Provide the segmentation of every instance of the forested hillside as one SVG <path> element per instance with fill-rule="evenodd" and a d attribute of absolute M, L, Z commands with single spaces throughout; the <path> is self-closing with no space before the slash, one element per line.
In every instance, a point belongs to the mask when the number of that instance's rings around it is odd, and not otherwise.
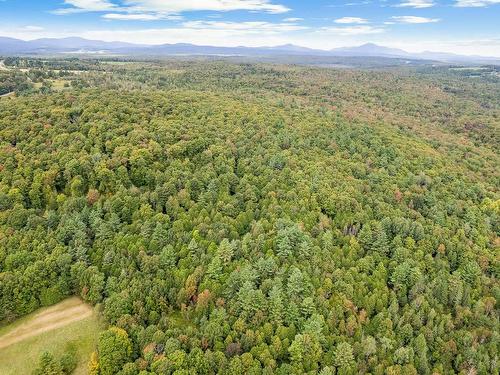
<path fill-rule="evenodd" d="M 91 375 L 186 374 L 495 374 L 499 372 L 500 230 L 500 81 L 494 69 L 472 77 L 446 68 L 366 71 L 204 61 L 131 62 L 55 61 L 8 59 L 11 71 L 4 74 L 42 82 L 16 97 L 0 98 L 0 321 L 7 322 L 76 294 L 96 306 L 108 324 L 88 365 Z"/>

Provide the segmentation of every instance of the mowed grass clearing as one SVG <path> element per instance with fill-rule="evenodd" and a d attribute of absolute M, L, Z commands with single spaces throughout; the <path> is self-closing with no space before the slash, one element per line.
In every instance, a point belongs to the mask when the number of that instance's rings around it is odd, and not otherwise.
<path fill-rule="evenodd" d="M 49 307 L 43 308 L 0 329 L 0 375 L 29 375 L 37 365 L 40 355 L 45 351 L 50 351 L 58 360 L 69 345 L 73 344 L 77 349 L 78 365 L 74 374 L 87 374 L 87 363 L 91 353 L 95 348 L 99 333 L 102 327 L 97 316 L 93 311 L 91 307 L 85 304 L 79 298 L 73 297 Z"/>

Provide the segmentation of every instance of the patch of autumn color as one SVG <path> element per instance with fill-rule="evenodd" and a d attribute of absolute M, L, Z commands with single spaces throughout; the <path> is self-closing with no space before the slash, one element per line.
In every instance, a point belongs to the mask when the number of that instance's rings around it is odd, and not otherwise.
<path fill-rule="evenodd" d="M 437 252 L 443 255 L 444 255 L 446 251 L 446 249 L 445 245 L 441 243 L 438 247 Z"/>
<path fill-rule="evenodd" d="M 90 189 L 87 194 L 87 203 L 91 206 L 95 204 L 99 199 L 100 198 L 100 194 L 97 190 L 93 189 Z"/>
<path fill-rule="evenodd" d="M 93 353 L 92 351 L 91 357 L 88 364 L 88 374 L 91 375 L 98 375 L 99 373 L 99 368 L 98 355 L 96 351 L 94 351 Z"/>
<path fill-rule="evenodd" d="M 351 310 L 349 311 L 355 312 L 357 311 L 357 307 L 356 306 L 352 301 L 348 299 L 344 299 L 343 304 L 344 302 L 344 308 L 347 310 Z"/>
<path fill-rule="evenodd" d="M 358 320 L 361 325 L 367 321 L 367 314 L 366 310 L 362 309 L 361 309 L 358 314 Z"/>
<path fill-rule="evenodd" d="M 155 348 L 156 348 L 156 344 L 154 343 L 150 343 L 146 345 L 143 350 L 143 353 L 146 355 L 150 353 L 154 352 Z"/>
<path fill-rule="evenodd" d="M 186 345 L 189 343 L 189 337 L 190 336 L 182 334 L 184 335 L 178 335 L 178 340 L 179 340 L 181 344 Z"/>
<path fill-rule="evenodd" d="M 210 291 L 206 289 L 204 291 L 199 294 L 197 298 L 197 302 L 196 309 L 199 310 L 204 310 L 208 305 L 212 297 L 212 295 Z"/>
<path fill-rule="evenodd" d="M 400 203 L 403 197 L 403 195 L 399 189 L 396 189 L 395 193 L 394 194 L 395 200 L 399 203 Z"/>

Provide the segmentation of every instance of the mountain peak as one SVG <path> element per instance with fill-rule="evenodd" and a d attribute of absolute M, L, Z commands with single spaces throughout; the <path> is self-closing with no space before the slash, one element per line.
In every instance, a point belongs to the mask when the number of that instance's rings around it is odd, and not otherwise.
<path fill-rule="evenodd" d="M 393 57 L 405 57 L 409 56 L 409 53 L 403 50 L 399 49 L 382 46 L 378 45 L 374 43 L 366 43 L 361 45 L 352 47 L 347 47 L 337 48 L 330 51 L 334 54 L 339 55 L 345 56 L 349 55 L 356 56 L 370 56 Z"/>
<path fill-rule="evenodd" d="M 5 55 L 21 54 L 26 55 L 38 55 L 58 53 L 80 53 L 84 51 L 91 53 L 100 52 L 109 54 L 132 55 L 206 55 L 274 56 L 298 56 L 345 57 L 373 57 L 439 61 L 448 62 L 470 63 L 485 62 L 498 62 L 499 58 L 491 58 L 476 56 L 463 56 L 437 52 L 409 53 L 403 50 L 378 45 L 371 42 L 356 46 L 345 47 L 329 50 L 313 49 L 289 43 L 272 47 L 245 47 L 203 46 L 185 43 L 154 45 L 142 45 L 124 42 L 107 42 L 95 40 L 89 40 L 78 37 L 71 37 L 60 39 L 48 38 L 26 41 L 10 38 L 0 37 L 0 54 Z"/>

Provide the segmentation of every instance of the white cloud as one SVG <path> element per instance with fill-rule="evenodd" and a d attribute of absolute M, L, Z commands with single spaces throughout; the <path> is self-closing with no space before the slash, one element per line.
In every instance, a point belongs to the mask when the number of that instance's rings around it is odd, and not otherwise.
<path fill-rule="evenodd" d="M 209 30 L 215 30 L 231 32 L 250 33 L 278 33 L 302 30 L 306 29 L 306 27 L 288 23 L 253 22 L 235 22 L 213 21 L 189 21 L 182 24 L 186 29 Z"/>
<path fill-rule="evenodd" d="M 435 6 L 435 4 L 433 0 L 408 0 L 394 6 L 399 7 L 409 7 L 418 9 L 423 8 L 427 8 Z"/>
<path fill-rule="evenodd" d="M 102 15 L 102 18 L 112 20 L 121 20 L 125 21 L 129 20 L 136 21 L 144 21 L 165 20 L 181 20 L 182 18 L 181 16 L 164 14 L 160 13 L 149 14 L 143 13 L 110 13 Z"/>
<path fill-rule="evenodd" d="M 364 1 L 358 2 L 352 2 L 344 4 L 347 6 L 351 6 L 366 5 L 372 4 L 372 1 L 368 0 Z"/>
<path fill-rule="evenodd" d="M 109 14 L 105 14 L 101 17 L 105 19 L 116 20 L 132 20 L 147 21 L 158 20 L 162 18 L 161 15 L 157 14 L 127 14 L 115 13 L 111 13 Z"/>
<path fill-rule="evenodd" d="M 368 5 L 373 3 L 373 1 L 369 0 L 363 0 L 365 1 L 355 2 L 351 2 L 343 4 L 334 4 L 328 5 L 328 7 L 333 8 L 339 8 L 353 6 L 361 6 Z"/>
<path fill-rule="evenodd" d="M 177 14 L 185 12 L 200 11 L 220 11 L 220 12 L 241 10 L 245 11 L 256 11 L 270 13 L 284 13 L 291 10 L 284 5 L 271 3 L 271 0 L 167 0 L 122 0 L 122 7 L 108 0 L 65 0 L 64 3 L 70 7 L 55 10 L 54 13 L 59 14 L 66 14 L 84 12 L 89 12 L 116 11 L 128 13 L 150 14 L 151 13 L 162 13 Z"/>
<path fill-rule="evenodd" d="M 64 0 L 65 5 L 69 5 L 71 7 L 58 9 L 52 12 L 61 15 L 74 13 L 87 12 L 97 12 L 115 10 L 119 7 L 107 0 Z"/>
<path fill-rule="evenodd" d="M 148 11 L 153 11 L 174 13 L 178 13 L 192 11 L 234 11 L 238 10 L 257 11 L 272 13 L 284 13 L 291 10 L 283 5 L 273 3 L 269 0 L 167 0 L 126 0 L 123 2 L 133 9 Z"/>
<path fill-rule="evenodd" d="M 385 29 L 379 27 L 375 27 L 366 25 L 358 25 L 360 26 L 337 27 L 325 27 L 321 29 L 322 31 L 339 35 L 346 36 L 358 35 L 375 34 L 384 33 Z"/>
<path fill-rule="evenodd" d="M 413 16 L 394 16 L 390 18 L 392 19 L 399 23 L 410 24 L 418 24 L 433 23 L 438 22 L 441 20 L 436 18 L 432 18 Z"/>
<path fill-rule="evenodd" d="M 301 35 L 296 33 L 299 26 L 292 27 L 288 25 L 267 23 L 242 23 L 230 22 L 206 23 L 202 21 L 190 21 L 176 27 L 150 29 L 152 28 L 133 30 L 100 30 L 86 31 L 80 34 L 83 38 L 110 41 L 119 40 L 142 44 L 189 43 L 200 45 L 225 46 L 245 46 L 254 47 L 280 45 L 291 43 L 295 40 L 300 41 Z"/>
<path fill-rule="evenodd" d="M 485 7 L 491 5 L 500 4 L 500 0 L 457 0 L 455 4 L 456 7 Z"/>
<path fill-rule="evenodd" d="M 20 31 L 35 32 L 39 32 L 45 30 L 44 27 L 32 25 L 28 25 L 19 29 Z"/>
<path fill-rule="evenodd" d="M 338 19 L 337 19 L 333 22 L 337 23 L 342 24 L 364 24 L 368 23 L 368 20 L 364 19 L 365 18 L 353 17 L 343 17 Z"/>
<path fill-rule="evenodd" d="M 298 22 L 303 21 L 303 18 L 293 17 L 289 18 L 287 18 L 283 19 L 283 22 Z"/>

